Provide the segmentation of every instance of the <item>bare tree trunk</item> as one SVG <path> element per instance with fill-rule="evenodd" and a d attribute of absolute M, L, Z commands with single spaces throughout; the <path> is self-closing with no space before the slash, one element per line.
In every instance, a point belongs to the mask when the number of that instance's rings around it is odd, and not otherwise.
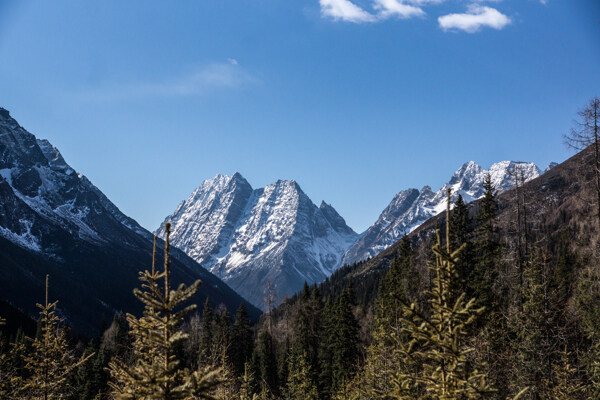
<path fill-rule="evenodd" d="M 595 172 L 596 180 L 597 198 L 598 216 L 599 228 L 600 226 L 600 162 L 599 149 L 598 126 L 598 109 L 600 105 L 597 97 L 594 102 L 593 112 L 594 134 L 595 160 Z"/>

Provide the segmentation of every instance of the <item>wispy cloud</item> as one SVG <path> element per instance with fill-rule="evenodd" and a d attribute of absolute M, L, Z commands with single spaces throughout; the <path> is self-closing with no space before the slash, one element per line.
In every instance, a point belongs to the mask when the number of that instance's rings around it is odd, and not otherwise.
<path fill-rule="evenodd" d="M 239 66 L 238 60 L 233 59 L 229 59 L 227 63 L 212 63 L 201 67 L 183 76 L 156 83 L 145 83 L 133 86 L 132 91 L 140 94 L 174 96 L 181 96 L 202 94 L 210 90 L 222 88 L 234 88 L 249 83 L 255 82 L 257 80 Z"/>
<path fill-rule="evenodd" d="M 145 81 L 132 83 L 114 84 L 80 92 L 76 97 L 96 101 L 104 101 L 127 100 L 148 97 L 178 97 L 204 95 L 219 90 L 235 89 L 242 86 L 259 82 L 256 78 L 241 67 L 236 59 L 231 58 L 224 62 L 210 63 L 193 69 L 178 76 L 171 77 L 156 81 Z"/>
<path fill-rule="evenodd" d="M 408 18 L 425 15 L 425 12 L 419 7 L 413 5 L 407 4 L 398 0 L 375 0 L 374 8 L 378 11 L 378 17 L 382 19 L 390 17 Z"/>
<path fill-rule="evenodd" d="M 321 8 L 321 12 L 323 16 L 329 17 L 335 20 L 338 20 L 357 23 L 370 22 L 376 21 L 376 17 L 355 4 L 348 0 L 319 0 Z"/>
<path fill-rule="evenodd" d="M 462 13 L 450 14 L 439 17 L 438 20 L 440 27 L 445 30 L 461 30 L 470 33 L 478 32 L 482 27 L 488 27 L 499 30 L 511 23 L 511 19 L 497 10 L 491 7 L 476 5 L 470 5 L 466 13 Z"/>

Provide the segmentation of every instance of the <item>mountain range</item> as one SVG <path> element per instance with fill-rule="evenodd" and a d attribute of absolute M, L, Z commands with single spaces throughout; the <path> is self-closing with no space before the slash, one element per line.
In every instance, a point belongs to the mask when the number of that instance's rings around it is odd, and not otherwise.
<path fill-rule="evenodd" d="M 108 323 L 116 311 L 136 312 L 141 310 L 141 303 L 132 295 L 132 289 L 139 286 L 138 272 L 148 268 L 151 262 L 153 235 L 120 211 L 97 187 L 67 164 L 58 150 L 47 141 L 38 139 L 18 124 L 5 109 L 0 108 L 0 275 L 0 296 L 31 315 L 36 313 L 35 303 L 43 301 L 45 274 L 50 274 L 50 298 L 59 300 L 59 312 L 79 332 L 95 333 L 103 317 Z M 199 278 L 203 282 L 195 301 L 202 302 L 208 296 L 214 304 L 225 304 L 232 314 L 243 301 L 255 319 L 260 312 L 229 287 L 182 252 L 174 249 L 172 267 L 174 281 L 189 284 Z"/>
<path fill-rule="evenodd" d="M 173 227 L 172 240 L 174 244 L 257 306 L 262 306 L 267 282 L 271 283 L 281 299 L 299 291 L 305 282 L 311 284 L 323 281 L 342 265 L 353 264 L 376 255 L 427 220 L 446 208 L 446 188 L 452 188 L 452 202 L 460 194 L 467 203 L 479 198 L 484 194 L 483 183 L 488 173 L 497 192 L 503 192 L 513 187 L 517 181 L 524 183 L 539 176 L 542 171 L 533 163 L 505 161 L 494 164 L 487 171 L 472 161 L 461 166 L 436 193 L 427 185 L 420 190 L 410 189 L 399 192 L 371 227 L 361 234 L 354 232 L 332 206 L 324 202 L 317 207 L 294 180 L 279 180 L 264 188 L 255 189 L 237 172 L 231 176 L 218 175 L 204 182 L 166 218 L 155 234 L 164 238 L 164 222 L 171 222 Z"/>
<path fill-rule="evenodd" d="M 483 185 L 486 175 L 489 173 L 493 187 L 499 194 L 514 187 L 517 181 L 525 183 L 541 175 L 541 170 L 533 163 L 506 161 L 495 163 L 487 171 L 474 162 L 470 161 L 462 165 L 442 187 L 435 193 L 430 186 L 425 186 L 420 190 L 413 188 L 400 191 L 383 211 L 375 223 L 365 231 L 361 238 L 348 249 L 342 261 L 342 265 L 350 265 L 375 256 L 393 244 L 404 235 L 409 233 L 418 227 L 424 222 L 446 209 L 447 199 L 446 193 L 448 188 L 452 189 L 451 202 L 455 201 L 460 194 L 466 204 L 483 196 L 484 192 Z M 553 167 L 553 162 L 546 170 Z"/>

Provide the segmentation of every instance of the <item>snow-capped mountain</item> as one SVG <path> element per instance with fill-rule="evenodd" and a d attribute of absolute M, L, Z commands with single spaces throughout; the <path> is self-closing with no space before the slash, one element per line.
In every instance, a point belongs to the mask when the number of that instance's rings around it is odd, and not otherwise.
<path fill-rule="evenodd" d="M 53 252 L 44 243 L 47 232 L 43 226 L 48 222 L 87 242 L 94 244 L 106 244 L 112 241 L 127 239 L 122 237 L 117 227 L 125 227 L 133 233 L 148 236 L 147 232 L 132 219 L 122 214 L 114 204 L 84 176 L 74 171 L 65 161 L 58 150 L 46 140 L 37 139 L 11 118 L 8 111 L 0 108 L 0 185 L 4 188 L 5 194 L 14 197 L 15 204 L 4 204 L 4 209 L 0 216 L 0 235 L 28 249 L 39 252 Z M 13 207 L 18 205 L 19 209 L 16 213 Z"/>
<path fill-rule="evenodd" d="M 14 305 L 31 313 L 35 313 L 35 303 L 40 300 L 45 274 L 51 274 L 51 292 L 59 296 L 61 311 L 76 330 L 90 332 L 98 328 L 99 315 L 110 319 L 115 311 L 122 310 L 133 312 L 141 307 L 132 294 L 133 288 L 138 286 L 138 272 L 149 267 L 152 248 L 152 234 L 124 214 L 96 187 L 84 176 L 78 173 L 66 163 L 59 151 L 46 140 L 40 140 L 20 126 L 5 109 L 0 108 L 0 276 L 0 300 L 7 300 Z M 176 281 L 190 283 L 199 278 L 205 283 L 201 286 L 201 299 L 210 296 L 214 303 L 224 302 L 233 313 L 243 300 L 234 291 L 180 251 L 173 251 L 173 273 Z"/>
<path fill-rule="evenodd" d="M 341 265 L 343 255 L 358 237 L 333 207 L 323 202 L 318 208 L 293 180 L 279 180 L 264 188 L 254 189 L 238 172 L 231 177 L 220 175 L 205 181 L 164 221 L 172 224 L 172 243 L 223 280 L 255 305 L 262 306 L 265 286 L 269 280 L 273 285 L 280 299 L 301 289 L 304 282 L 313 283 L 322 281 Z M 159 237 L 164 237 L 164 222 L 156 232 Z"/>
<path fill-rule="evenodd" d="M 537 177 L 542 173 L 534 163 L 503 161 L 492 165 L 489 170 L 485 170 L 473 161 L 464 164 L 454 173 L 449 182 L 443 185 L 437 192 L 433 192 L 430 186 L 424 186 L 421 190 L 411 189 L 400 191 L 381 214 L 378 219 L 345 254 L 343 264 L 352 264 L 376 255 L 416 228 L 430 218 L 445 210 L 447 201 L 447 188 L 452 188 L 452 202 L 460 194 L 467 203 L 482 197 L 484 192 L 483 183 L 488 172 L 494 187 L 499 193 L 514 187 L 517 178 L 519 182 L 525 182 Z M 557 164 L 551 163 L 547 169 L 551 168 Z"/>

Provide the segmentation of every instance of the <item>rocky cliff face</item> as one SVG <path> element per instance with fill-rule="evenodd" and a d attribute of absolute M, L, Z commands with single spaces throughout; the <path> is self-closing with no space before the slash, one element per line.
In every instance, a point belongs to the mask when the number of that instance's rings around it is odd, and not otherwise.
<path fill-rule="evenodd" d="M 254 189 L 238 172 L 231 177 L 219 175 L 202 183 L 164 222 L 170 221 L 173 227 L 173 245 L 184 251 L 256 305 L 261 306 L 267 281 L 273 285 L 280 299 L 301 289 L 304 282 L 313 283 L 322 281 L 341 265 L 342 256 L 358 236 L 345 222 L 332 206 L 323 202 L 318 208 L 293 180 L 279 180 L 264 188 Z M 164 236 L 164 223 L 157 231 L 157 236 Z"/>

